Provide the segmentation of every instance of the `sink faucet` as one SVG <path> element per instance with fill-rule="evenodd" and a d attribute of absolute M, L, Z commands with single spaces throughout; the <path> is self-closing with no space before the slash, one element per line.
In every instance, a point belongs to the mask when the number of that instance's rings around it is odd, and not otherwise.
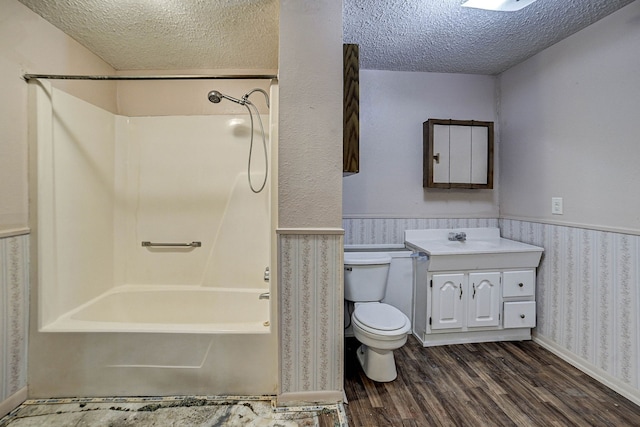
<path fill-rule="evenodd" d="M 448 236 L 448 240 L 453 241 L 459 241 L 461 242 L 466 241 L 466 233 L 464 232 L 450 232 Z"/>

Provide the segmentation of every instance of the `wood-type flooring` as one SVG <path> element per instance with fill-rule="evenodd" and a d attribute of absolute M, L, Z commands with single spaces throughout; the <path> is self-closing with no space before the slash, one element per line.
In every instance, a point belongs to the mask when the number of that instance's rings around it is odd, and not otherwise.
<path fill-rule="evenodd" d="M 469 344 L 424 348 L 410 335 L 407 344 L 395 352 L 398 378 L 391 383 L 375 383 L 365 376 L 355 356 L 359 343 L 353 338 L 346 338 L 345 377 L 345 390 L 348 403 L 345 407 L 350 427 L 387 426 L 561 426 L 640 426 L 640 407 L 608 388 L 531 341 Z"/>

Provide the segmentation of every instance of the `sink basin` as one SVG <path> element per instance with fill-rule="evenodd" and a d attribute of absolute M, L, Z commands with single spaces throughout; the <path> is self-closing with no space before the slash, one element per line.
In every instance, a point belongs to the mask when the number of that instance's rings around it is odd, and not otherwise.
<path fill-rule="evenodd" d="M 500 237 L 499 228 L 468 228 L 464 229 L 445 229 L 411 230 L 405 230 L 405 245 L 414 251 L 426 253 L 428 259 L 428 271 L 446 271 L 517 268 L 534 268 L 538 266 L 544 248 Z M 449 241 L 448 237 L 450 232 L 466 232 L 466 241 Z"/>
<path fill-rule="evenodd" d="M 499 239 L 493 240 L 480 240 L 458 241 L 447 241 L 442 244 L 448 249 L 460 252 L 478 252 L 486 250 L 490 250 L 499 249 L 500 245 Z M 442 248 L 443 251 L 447 249 Z"/>

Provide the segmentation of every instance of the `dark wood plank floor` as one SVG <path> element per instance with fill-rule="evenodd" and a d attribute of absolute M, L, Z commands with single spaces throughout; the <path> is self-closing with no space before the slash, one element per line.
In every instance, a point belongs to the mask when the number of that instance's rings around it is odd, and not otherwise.
<path fill-rule="evenodd" d="M 350 426 L 616 426 L 640 426 L 640 407 L 629 401 L 531 341 L 456 345 L 424 348 L 411 335 L 406 345 L 395 353 L 399 378 L 389 383 L 375 383 L 365 376 L 354 354 L 359 345 L 353 337 L 346 340 L 345 377 L 345 389 L 348 402 L 345 406 Z"/>

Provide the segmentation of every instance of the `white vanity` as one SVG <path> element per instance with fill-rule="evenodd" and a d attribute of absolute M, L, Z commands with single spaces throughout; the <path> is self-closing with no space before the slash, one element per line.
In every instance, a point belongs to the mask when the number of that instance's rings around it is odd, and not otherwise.
<path fill-rule="evenodd" d="M 415 263 L 412 326 L 414 335 L 425 346 L 478 342 L 531 339 L 531 328 L 535 327 L 536 317 L 535 288 L 536 270 L 544 248 L 502 238 L 498 228 L 467 228 L 454 229 L 405 230 L 405 245 L 414 252 Z"/>

